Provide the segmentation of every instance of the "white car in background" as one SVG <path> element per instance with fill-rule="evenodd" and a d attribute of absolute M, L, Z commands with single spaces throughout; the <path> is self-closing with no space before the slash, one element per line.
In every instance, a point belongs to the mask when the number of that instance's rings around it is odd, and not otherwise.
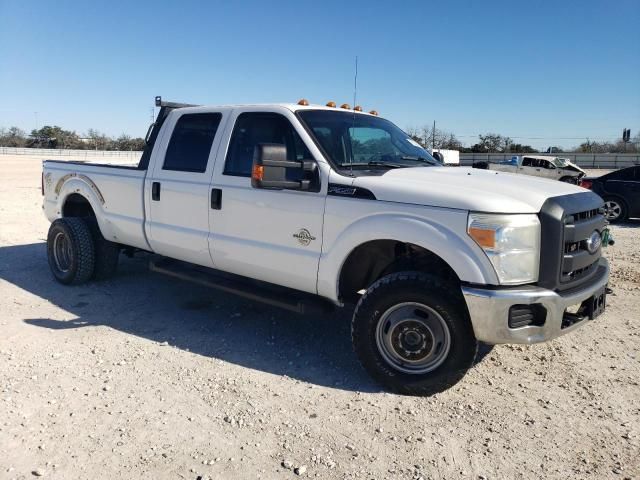
<path fill-rule="evenodd" d="M 557 180 L 574 184 L 578 184 L 581 178 L 585 176 L 586 172 L 578 166 L 565 158 L 550 156 L 527 155 L 525 156 L 514 155 L 510 159 L 494 163 L 487 163 L 485 168 L 492 170 L 513 173 L 518 173 Z M 483 168 L 479 164 L 475 167 Z"/>

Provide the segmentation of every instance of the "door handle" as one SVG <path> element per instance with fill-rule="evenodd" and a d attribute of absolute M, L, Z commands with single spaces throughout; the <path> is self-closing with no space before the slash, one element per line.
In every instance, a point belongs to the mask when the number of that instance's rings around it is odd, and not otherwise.
<path fill-rule="evenodd" d="M 213 188 L 211 191 L 211 209 L 220 210 L 221 208 L 221 204 L 222 190 L 218 188 Z"/>
<path fill-rule="evenodd" d="M 159 182 L 153 182 L 152 185 L 152 200 L 157 201 L 161 200 L 160 199 L 160 194 L 161 186 Z"/>

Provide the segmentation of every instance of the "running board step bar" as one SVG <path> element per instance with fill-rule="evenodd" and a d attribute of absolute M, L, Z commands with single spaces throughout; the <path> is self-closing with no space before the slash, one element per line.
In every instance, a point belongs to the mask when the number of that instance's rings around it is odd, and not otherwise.
<path fill-rule="evenodd" d="M 203 267 L 180 261 L 162 257 L 150 259 L 149 270 L 182 280 L 201 285 L 285 310 L 300 314 L 313 314 L 328 313 L 336 307 L 329 302 L 313 295 L 264 282 Z"/>

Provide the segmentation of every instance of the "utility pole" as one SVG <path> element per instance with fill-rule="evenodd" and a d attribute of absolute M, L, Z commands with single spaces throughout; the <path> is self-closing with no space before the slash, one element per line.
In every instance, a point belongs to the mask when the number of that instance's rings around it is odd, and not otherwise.
<path fill-rule="evenodd" d="M 623 128 L 623 133 L 622 137 L 624 148 L 624 153 L 626 153 L 627 149 L 627 144 L 630 140 L 630 129 L 625 128 L 624 130 Z"/>
<path fill-rule="evenodd" d="M 432 153 L 435 149 L 435 135 L 436 127 L 436 123 L 435 119 L 433 123 L 432 136 Z"/>

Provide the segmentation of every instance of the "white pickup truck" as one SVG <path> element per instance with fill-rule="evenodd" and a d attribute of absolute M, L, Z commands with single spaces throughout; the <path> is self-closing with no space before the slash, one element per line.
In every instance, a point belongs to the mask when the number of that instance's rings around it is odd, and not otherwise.
<path fill-rule="evenodd" d="M 456 383 L 473 364 L 479 342 L 528 344 L 549 340 L 588 323 L 604 311 L 609 269 L 601 250 L 609 240 L 600 196 L 573 185 L 484 170 L 439 167 L 431 155 L 391 122 L 349 107 L 285 104 L 209 107 L 167 103 L 157 99 L 160 111 L 149 132 L 147 146 L 138 165 L 122 166 L 48 160 L 43 163 L 44 213 L 52 223 L 47 238 L 49 265 L 56 279 L 65 284 L 77 284 L 114 274 L 120 253 L 151 252 L 153 269 L 300 312 L 314 303 L 356 307 L 351 324 L 354 349 L 366 370 L 385 387 L 408 394 L 432 394 Z"/>
<path fill-rule="evenodd" d="M 551 156 L 529 155 L 520 156 L 516 154 L 510 158 L 497 162 L 479 162 L 473 166 L 477 168 L 485 168 L 491 170 L 512 173 L 518 173 L 571 183 L 577 185 L 586 174 L 584 170 L 574 163 L 565 158 Z"/>

